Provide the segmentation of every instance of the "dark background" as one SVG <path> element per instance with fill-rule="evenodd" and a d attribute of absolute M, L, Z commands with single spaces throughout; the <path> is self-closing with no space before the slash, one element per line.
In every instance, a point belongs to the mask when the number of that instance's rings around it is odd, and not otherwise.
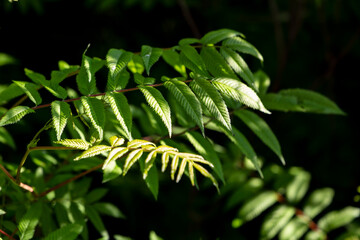
<path fill-rule="evenodd" d="M 81 1 L 67 0 L 22 0 L 12 3 L 1 0 L 0 5 L 0 51 L 11 55 L 18 60 L 16 64 L 0 67 L 0 84 L 6 84 L 14 80 L 26 80 L 23 71 L 25 67 L 49 76 L 51 71 L 57 68 L 57 60 L 64 60 L 73 65 L 81 64 L 81 55 L 90 42 L 87 56 L 104 58 L 109 48 L 120 48 L 137 52 L 143 44 L 158 47 L 170 47 L 176 45 L 179 40 L 186 37 L 200 37 L 209 31 L 221 28 L 230 28 L 244 33 L 247 38 L 264 56 L 264 70 L 272 80 L 270 91 L 296 87 L 314 90 L 323 94 L 333 100 L 346 112 L 347 116 L 338 116 L 277 112 L 265 118 L 279 139 L 288 166 L 301 166 L 312 173 L 311 188 L 330 187 L 336 190 L 334 208 L 357 204 L 353 200 L 360 181 L 359 130 L 358 101 L 360 82 L 358 70 L 360 61 L 360 0 L 319 0 L 315 1 L 297 0 L 288 1 L 282 0 L 204 0 L 200 1 L 190 0 L 127 0 L 123 1 L 109 0 L 98 1 L 92 0 Z M 126 235 L 142 240 L 152 228 L 166 239 L 182 239 L 201 236 L 205 239 L 213 239 L 217 236 L 237 236 L 230 227 L 231 219 L 214 208 L 220 207 L 207 202 L 206 194 L 192 189 L 187 183 L 161 185 L 158 203 L 152 199 L 142 183 L 129 181 L 121 185 L 112 187 L 111 196 L 127 217 L 126 221 L 113 222 L 109 219 L 110 233 Z M 274 155 L 254 146 L 256 150 L 266 156 L 267 161 L 278 161 Z M 255 60 L 249 64 L 254 71 L 261 66 Z"/>

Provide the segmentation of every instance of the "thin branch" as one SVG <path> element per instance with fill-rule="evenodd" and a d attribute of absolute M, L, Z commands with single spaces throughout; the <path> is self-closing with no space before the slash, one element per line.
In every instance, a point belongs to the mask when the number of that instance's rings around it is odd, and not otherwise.
<path fill-rule="evenodd" d="M 32 193 L 34 192 L 34 191 L 33 187 L 32 187 L 21 182 L 17 182 L 17 180 L 4 168 L 5 167 L 0 164 L 0 168 L 9 179 L 14 183 L 20 187 Z"/>
<path fill-rule="evenodd" d="M 189 26 L 193 34 L 196 38 L 200 38 L 201 36 L 201 35 L 197 26 L 191 14 L 187 3 L 186 0 L 178 0 L 178 3 L 180 7 L 185 20 Z"/>
<path fill-rule="evenodd" d="M 10 239 L 10 240 L 14 240 L 15 239 L 4 231 L 0 229 L 0 233 L 4 235 Z"/>

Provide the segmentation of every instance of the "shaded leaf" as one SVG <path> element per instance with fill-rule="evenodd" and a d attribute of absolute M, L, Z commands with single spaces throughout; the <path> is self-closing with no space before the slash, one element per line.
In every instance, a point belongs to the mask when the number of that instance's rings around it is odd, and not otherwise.
<path fill-rule="evenodd" d="M 21 240 L 25 240 L 32 239 L 34 235 L 35 231 L 35 228 L 37 225 L 41 216 L 42 210 L 42 202 L 36 202 L 30 207 L 22 217 L 19 222 L 18 227 L 20 234 L 20 238 Z"/>
<path fill-rule="evenodd" d="M 128 64 L 128 68 L 131 72 L 135 74 L 135 73 L 142 74 L 145 69 L 144 66 L 143 61 L 141 57 L 142 56 L 137 55 L 133 55 L 132 59 L 131 60 Z"/>
<path fill-rule="evenodd" d="M 329 212 L 318 221 L 318 227 L 324 231 L 329 232 L 333 230 L 344 226 L 348 224 L 360 216 L 360 208 L 359 208 L 348 206 L 341 210 Z"/>
<path fill-rule="evenodd" d="M 91 222 L 95 228 L 105 239 L 109 239 L 109 235 L 98 212 L 97 212 L 93 206 L 87 205 L 86 204 L 85 209 L 86 213 L 89 218 Z"/>
<path fill-rule="evenodd" d="M 77 239 L 78 235 L 82 232 L 83 228 L 84 227 L 80 224 L 74 223 L 73 224 L 69 224 L 62 227 L 49 234 L 44 240 L 73 240 Z"/>
<path fill-rule="evenodd" d="M 180 60 L 180 56 L 176 51 L 171 49 L 168 49 L 163 51 L 162 57 L 165 61 L 167 63 L 171 66 L 184 77 L 187 77 L 186 69 L 184 65 L 182 64 Z"/>
<path fill-rule="evenodd" d="M 104 202 L 100 202 L 92 205 L 97 211 L 101 214 L 107 215 L 116 218 L 125 218 L 125 216 L 118 208 L 118 207 L 111 203 Z"/>
<path fill-rule="evenodd" d="M 237 77 L 225 60 L 223 56 L 214 48 L 216 47 L 203 47 L 201 50 L 200 55 L 202 58 L 205 64 L 208 71 L 215 77 L 225 77 L 232 78 L 236 79 Z"/>
<path fill-rule="evenodd" d="M 305 203 L 304 207 L 303 207 L 305 215 L 310 216 L 308 217 L 313 218 L 315 217 L 324 209 L 328 206 L 330 205 L 334 196 L 334 190 L 330 188 L 322 188 L 324 189 L 320 189 L 313 191 Z"/>
<path fill-rule="evenodd" d="M 7 130 L 3 127 L 0 127 L 0 143 L 6 144 L 7 145 L 14 149 L 16 149 L 16 146 L 14 140 Z"/>
<path fill-rule="evenodd" d="M 185 46 L 181 46 L 180 59 L 181 63 L 183 64 L 189 69 L 195 73 L 196 73 L 203 76 L 210 77 L 206 69 L 206 66 L 203 60 L 194 47 L 187 45 L 183 45 Z"/>
<path fill-rule="evenodd" d="M 119 49 L 110 49 L 107 54 L 106 57 L 106 64 L 109 70 L 109 72 L 107 84 L 107 89 L 108 91 L 117 90 L 119 86 L 123 86 L 127 84 L 122 83 L 124 79 L 125 78 L 121 78 L 126 71 L 125 69 L 127 65 L 131 60 L 133 55 L 131 52 L 129 52 Z"/>
<path fill-rule="evenodd" d="M 91 191 L 84 197 L 86 204 L 90 204 L 94 203 L 98 201 L 106 195 L 109 190 L 105 188 L 96 188 Z"/>
<path fill-rule="evenodd" d="M 277 138 L 268 125 L 265 121 L 256 114 L 250 111 L 246 110 L 239 110 L 234 112 L 235 116 L 239 117 L 259 138 L 262 142 L 270 148 L 279 158 L 284 165 L 286 163 L 282 154 L 281 147 L 279 143 Z"/>
<path fill-rule="evenodd" d="M 21 81 L 12 81 L 17 85 L 24 91 L 31 101 L 35 103 L 35 105 L 37 105 L 41 104 L 42 100 L 42 99 L 37 89 L 38 87 L 37 85 L 29 82 Z"/>

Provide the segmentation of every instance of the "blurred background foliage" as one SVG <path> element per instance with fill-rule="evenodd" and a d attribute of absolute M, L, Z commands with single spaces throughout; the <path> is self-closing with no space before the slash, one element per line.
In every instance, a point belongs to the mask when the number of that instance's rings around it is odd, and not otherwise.
<path fill-rule="evenodd" d="M 347 113 L 347 117 L 293 113 L 276 113 L 264 117 L 279 139 L 287 164 L 286 168 L 300 166 L 312 174 L 310 189 L 329 187 L 335 190 L 334 203 L 330 206 L 335 209 L 350 205 L 360 205 L 357 188 L 360 184 L 359 117 L 356 113 L 358 108 L 357 102 L 360 86 L 357 70 L 360 58 L 360 1 L 356 0 L 292 0 L 122 0 L 77 0 L 21 0 L 12 3 L 2 0 L 0 4 L 0 92 L 2 84 L 9 84 L 13 80 L 26 80 L 23 69 L 28 68 L 47 75 L 56 68 L 60 59 L 74 65 L 80 64 L 82 54 L 87 45 L 91 45 L 86 55 L 104 58 L 109 48 L 120 48 L 137 52 L 143 44 L 158 47 L 172 47 L 179 39 L 187 37 L 200 37 L 209 31 L 221 28 L 230 28 L 244 33 L 247 38 L 262 54 L 265 60 L 263 66 L 253 59 L 248 60 L 253 71 L 262 68 L 271 77 L 270 91 L 296 87 L 314 90 L 327 96 L 334 101 Z M 249 239 L 257 231 L 256 222 L 247 225 L 246 230 L 232 229 L 231 222 L 237 212 L 225 211 L 223 199 L 211 189 L 196 191 L 185 181 L 177 184 L 164 180 L 160 182 L 160 193 L 157 202 L 153 199 L 141 178 L 135 174 L 119 181 L 111 182 L 108 199 L 119 206 L 126 216 L 127 220 L 105 221 L 110 233 L 130 236 L 136 239 L 145 239 L 151 229 L 165 239 L 177 239 L 172 237 L 175 232 L 178 239 L 200 239 L 215 239 L 218 235 L 227 239 Z M 247 135 L 258 153 L 269 162 L 276 162 L 277 158 L 253 137 Z M 17 125 L 8 129 L 16 140 L 23 135 Z M 240 171 L 231 164 L 231 168 L 225 168 L 230 177 Z M 0 151 L 5 159 L 7 151 L 15 151 L 4 145 L 0 145 Z M 26 129 L 30 139 L 23 139 L 25 144 L 33 137 L 32 129 Z M 94 173 L 93 178 L 102 178 Z"/>

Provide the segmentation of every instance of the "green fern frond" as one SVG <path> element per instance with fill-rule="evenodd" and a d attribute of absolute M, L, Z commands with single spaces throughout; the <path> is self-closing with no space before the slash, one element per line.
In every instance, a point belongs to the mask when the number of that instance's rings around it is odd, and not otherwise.
<path fill-rule="evenodd" d="M 229 113 L 226 105 L 223 99 L 220 94 L 212 84 L 208 81 L 204 79 L 200 78 L 195 78 L 195 81 L 192 81 L 190 85 L 193 90 L 204 105 L 215 119 L 217 120 L 231 132 L 231 122 Z"/>
<path fill-rule="evenodd" d="M 201 104 L 195 95 L 187 85 L 183 82 L 176 79 L 170 79 L 164 83 L 164 86 L 173 94 L 176 99 L 185 110 L 188 115 L 194 120 L 199 127 L 203 134 L 204 136 L 204 128 L 203 124 L 202 113 Z"/>
<path fill-rule="evenodd" d="M 30 113 L 34 113 L 35 111 L 32 109 L 26 106 L 17 106 L 13 108 L 12 108 L 3 115 L 0 121 L 0 127 L 11 124 L 13 124 L 19 121 L 26 115 Z"/>
<path fill-rule="evenodd" d="M 155 89 L 154 87 L 146 86 L 141 86 L 140 84 L 139 88 L 144 95 L 146 99 L 146 100 L 152 109 L 159 115 L 161 119 L 164 123 L 167 128 L 170 138 L 172 134 L 172 132 L 171 113 L 170 108 L 167 101 L 165 99 L 159 90 Z"/>

